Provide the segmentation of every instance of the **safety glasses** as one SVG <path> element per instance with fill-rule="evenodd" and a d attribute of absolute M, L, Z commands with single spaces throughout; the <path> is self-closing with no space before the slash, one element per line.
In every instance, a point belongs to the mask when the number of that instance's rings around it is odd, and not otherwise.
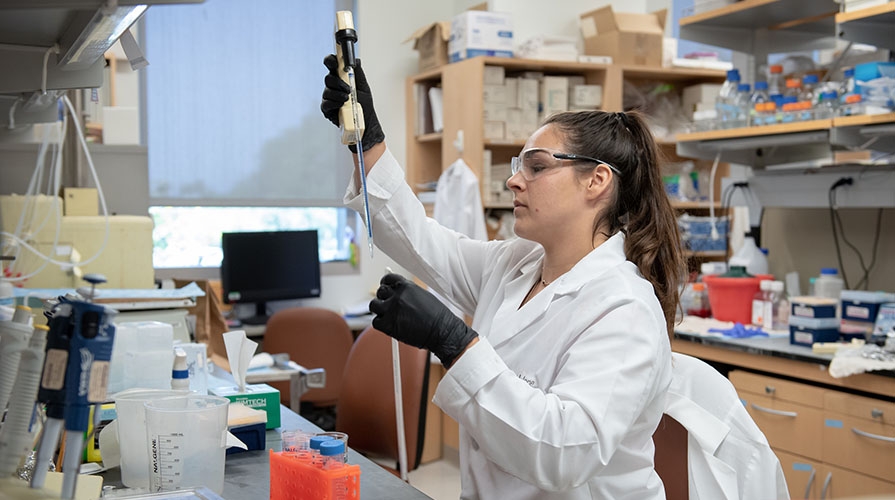
<path fill-rule="evenodd" d="M 620 170 L 608 162 L 594 158 L 585 156 L 560 152 L 545 148 L 531 148 L 521 152 L 519 156 L 511 158 L 511 171 L 513 175 L 520 172 L 526 181 L 535 181 L 548 171 L 561 167 L 570 166 L 576 162 L 593 162 L 599 164 L 604 164 L 617 174 L 621 175 Z"/>

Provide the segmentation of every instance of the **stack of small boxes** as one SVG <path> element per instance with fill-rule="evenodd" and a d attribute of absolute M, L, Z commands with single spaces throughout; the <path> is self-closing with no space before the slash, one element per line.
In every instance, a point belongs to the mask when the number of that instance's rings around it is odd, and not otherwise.
<path fill-rule="evenodd" d="M 840 329 L 842 337 L 847 340 L 854 338 L 869 340 L 873 335 L 884 335 L 885 331 L 875 332 L 875 325 L 880 311 L 886 303 L 895 302 L 895 294 L 881 292 L 845 290 L 841 294 L 841 316 Z"/>
<path fill-rule="evenodd" d="M 525 141 L 538 127 L 540 122 L 553 113 L 571 110 L 587 110 L 598 109 L 602 103 L 602 86 L 586 84 L 585 76 L 554 76 L 532 71 L 524 72 L 517 76 L 507 77 L 503 66 L 484 66 L 484 139 L 495 141 Z"/>
<path fill-rule="evenodd" d="M 789 321 L 790 335 L 790 344 L 801 345 L 810 347 L 816 342 L 836 342 L 839 338 L 839 321 L 837 317 L 837 300 L 830 298 L 807 296 L 791 298 L 791 313 Z"/>

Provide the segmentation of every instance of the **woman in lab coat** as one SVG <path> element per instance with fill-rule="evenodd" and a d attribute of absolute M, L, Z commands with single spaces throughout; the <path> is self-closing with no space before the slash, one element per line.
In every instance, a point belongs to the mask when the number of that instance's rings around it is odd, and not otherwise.
<path fill-rule="evenodd" d="M 408 344 L 432 350 L 448 369 L 437 390 L 433 401 L 460 424 L 462 498 L 539 499 L 664 499 L 664 489 L 653 465 L 654 449 L 652 437 L 663 412 L 671 376 L 670 337 L 683 265 L 675 217 L 661 182 L 655 144 L 641 117 L 631 113 L 579 112 L 556 114 L 531 136 L 514 162 L 507 185 L 514 192 L 515 240 L 482 242 L 464 237 L 432 221 L 404 179 L 403 170 L 386 147 L 363 71 L 357 71 L 357 85 L 367 127 L 362 143 L 368 175 L 367 184 L 376 246 L 474 319 L 470 328 L 427 292 L 396 274 L 385 275 L 371 307 L 376 328 Z M 324 61 L 329 70 L 321 108 L 327 118 L 338 124 L 338 110 L 348 97 L 348 88 L 337 76 L 334 56 Z M 356 177 L 346 193 L 346 203 L 360 212 L 362 206 Z"/>

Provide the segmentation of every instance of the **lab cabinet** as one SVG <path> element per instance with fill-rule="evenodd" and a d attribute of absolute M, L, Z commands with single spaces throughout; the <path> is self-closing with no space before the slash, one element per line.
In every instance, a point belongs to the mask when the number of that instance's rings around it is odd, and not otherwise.
<path fill-rule="evenodd" d="M 852 394 L 837 390 L 735 369 L 728 375 L 753 419 L 765 435 L 781 462 L 792 498 L 842 498 L 863 495 L 895 493 L 895 403 L 880 399 Z"/>
<path fill-rule="evenodd" d="M 754 171 L 749 185 L 763 206 L 798 207 L 829 207 L 828 187 L 848 171 L 848 166 L 833 166 L 834 152 L 865 147 L 871 143 L 873 150 L 895 154 L 895 112 L 879 115 L 858 115 L 772 125 L 679 134 L 677 150 L 680 155 L 708 159 L 720 156 L 721 161 L 752 166 Z M 895 1 L 848 12 L 839 12 L 839 3 L 833 0 L 744 0 L 679 20 L 681 38 L 729 48 L 752 54 L 757 64 L 763 62 L 769 53 L 834 47 L 837 39 L 872 44 L 882 48 L 895 49 L 892 27 L 895 22 Z M 871 180 L 859 176 L 851 189 L 857 195 L 837 201 L 840 207 L 895 207 L 895 176 L 881 176 Z M 770 165 L 788 165 L 786 169 L 764 169 Z"/>
<path fill-rule="evenodd" d="M 488 212 L 513 209 L 511 197 L 493 201 L 486 191 L 488 165 L 506 164 L 524 147 L 525 139 L 488 139 L 484 121 L 485 107 L 484 98 L 486 71 L 489 66 L 502 67 L 507 75 L 516 75 L 528 72 L 541 72 L 547 75 L 583 77 L 586 84 L 596 84 L 602 86 L 602 110 L 621 111 L 624 105 L 624 89 L 627 84 L 673 83 L 677 88 L 700 83 L 722 83 L 725 77 L 723 71 L 712 70 L 534 60 L 514 58 L 476 57 L 426 71 L 407 78 L 405 87 L 407 135 L 406 174 L 409 185 L 418 193 L 436 180 L 457 158 L 462 158 L 479 179 L 484 208 Z M 727 163 L 721 163 L 717 169 L 713 202 L 672 202 L 679 211 L 707 215 L 711 206 L 718 214 L 721 209 L 720 198 L 721 178 L 727 176 L 729 169 Z M 443 108 L 443 131 L 435 132 L 423 120 L 432 120 L 427 108 L 428 90 L 434 87 L 441 88 Z M 656 139 L 663 157 L 667 161 L 683 161 L 691 158 L 676 154 L 674 138 L 665 137 Z M 726 251 L 714 252 L 688 252 L 686 256 L 698 260 L 725 259 Z M 698 159 L 694 161 L 696 171 L 708 173 L 713 162 Z"/>

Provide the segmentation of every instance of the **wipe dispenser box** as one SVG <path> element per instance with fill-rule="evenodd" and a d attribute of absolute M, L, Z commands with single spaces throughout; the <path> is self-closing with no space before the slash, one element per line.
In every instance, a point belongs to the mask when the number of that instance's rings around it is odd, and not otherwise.
<path fill-rule="evenodd" d="M 247 370 L 258 344 L 246 338 L 245 331 L 239 330 L 223 333 L 224 341 L 231 372 L 235 381 L 235 385 L 227 385 L 208 389 L 209 393 L 217 396 L 224 397 L 235 403 L 241 403 L 250 408 L 261 410 L 267 412 L 267 422 L 266 429 L 278 428 L 281 422 L 280 407 L 280 394 L 278 390 L 266 384 L 245 384 Z"/>

